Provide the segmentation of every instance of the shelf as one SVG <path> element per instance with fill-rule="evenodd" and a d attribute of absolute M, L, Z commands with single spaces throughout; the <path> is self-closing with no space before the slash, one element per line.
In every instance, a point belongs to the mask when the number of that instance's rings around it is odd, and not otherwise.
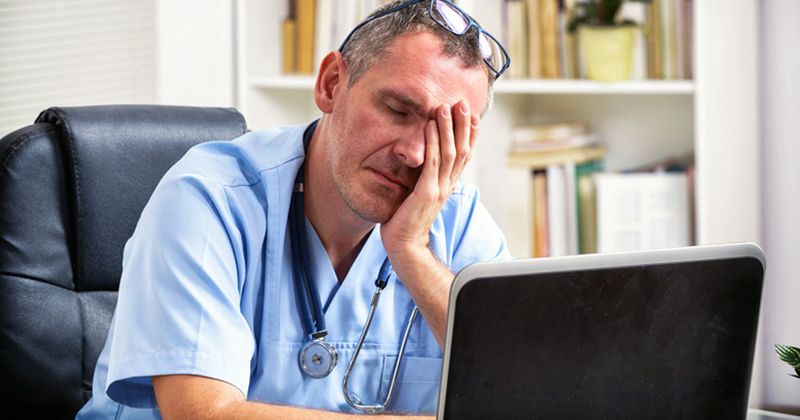
<path fill-rule="evenodd" d="M 694 93 L 694 82 L 690 80 L 660 80 L 638 81 L 608 82 L 598 82 L 587 80 L 499 80 L 495 86 L 495 94 L 570 94 L 593 95 L 614 94 L 649 95 L 690 95 Z M 282 90 L 311 90 L 315 82 L 315 76 L 277 76 L 251 79 L 251 86 L 259 89 Z"/>
<path fill-rule="evenodd" d="M 285 90 L 310 90 L 313 88 L 315 81 L 315 76 L 310 76 L 292 75 L 290 76 L 281 76 L 257 78 L 251 79 L 250 83 L 252 87 L 262 89 Z"/>
<path fill-rule="evenodd" d="M 690 80 L 653 80 L 609 82 L 599 82 L 588 80 L 540 80 L 531 79 L 527 80 L 501 80 L 496 83 L 494 91 L 498 94 L 644 94 L 648 95 L 657 94 L 669 94 L 688 95 L 694 93 L 694 82 Z"/>

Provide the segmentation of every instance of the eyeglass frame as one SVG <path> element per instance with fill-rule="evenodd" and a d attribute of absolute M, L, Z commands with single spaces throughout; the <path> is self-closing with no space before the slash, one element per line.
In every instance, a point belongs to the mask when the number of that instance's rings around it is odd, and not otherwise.
<path fill-rule="evenodd" d="M 480 35 L 483 34 L 494 42 L 499 48 L 504 58 L 504 63 L 500 70 L 495 69 L 488 59 L 482 57 L 483 61 L 494 74 L 494 79 L 498 78 L 507 70 L 510 65 L 510 58 L 507 52 L 500 42 L 490 33 L 480 26 L 469 14 L 452 2 L 448 0 L 430 0 L 428 11 L 430 18 L 440 26 L 456 36 L 462 36 L 466 34 L 470 28 L 475 27 L 478 33 L 477 36 L 480 50 Z M 446 3 L 451 7 L 455 9 L 468 20 L 468 24 L 462 33 L 457 33 L 452 29 L 434 17 L 433 7 L 435 1 L 440 1 Z M 363 21 L 353 28 L 343 41 L 338 50 L 340 53 L 344 53 L 344 48 L 348 42 L 359 29 L 373 21 L 403 9 L 427 0 L 410 0 L 393 7 Z"/>

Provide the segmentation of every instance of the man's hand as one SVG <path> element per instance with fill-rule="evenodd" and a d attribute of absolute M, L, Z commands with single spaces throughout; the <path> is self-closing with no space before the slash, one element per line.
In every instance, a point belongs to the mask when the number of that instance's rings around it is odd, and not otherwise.
<path fill-rule="evenodd" d="M 458 178 L 469 160 L 478 134 L 479 116 L 471 114 L 468 102 L 462 100 L 453 106 L 444 103 L 436 110 L 436 119 L 428 121 L 425 130 L 425 159 L 422 170 L 414 189 L 398 208 L 390 220 L 381 226 L 381 237 L 391 263 L 423 314 L 441 346 L 443 342 L 446 317 L 447 298 L 453 274 L 437 260 L 428 247 L 430 229 L 436 217 L 456 185 Z"/>
<path fill-rule="evenodd" d="M 459 177 L 470 157 L 478 132 L 479 117 L 470 113 L 469 104 L 465 101 L 461 101 L 452 106 L 444 104 L 437 108 L 436 119 L 429 120 L 425 128 L 426 151 L 422 170 L 414 189 L 396 211 L 389 221 L 381 225 L 381 234 L 384 240 L 384 246 L 390 255 L 418 251 L 427 248 L 429 231 L 435 218 L 454 189 Z"/>

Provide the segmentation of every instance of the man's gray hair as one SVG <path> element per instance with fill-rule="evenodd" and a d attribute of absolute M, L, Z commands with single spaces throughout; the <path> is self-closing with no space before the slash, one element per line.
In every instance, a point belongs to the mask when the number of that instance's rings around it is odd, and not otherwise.
<path fill-rule="evenodd" d="M 444 28 L 432 19 L 429 14 L 430 1 L 423 1 L 394 12 L 372 21 L 357 30 L 348 41 L 342 51 L 343 58 L 348 67 L 348 84 L 352 85 L 374 64 L 378 61 L 385 50 L 394 39 L 407 32 L 420 32 L 425 31 L 435 34 L 442 42 L 444 52 L 452 56 L 460 58 L 469 66 L 483 65 L 486 69 L 489 89 L 489 103 L 492 97 L 492 88 L 495 77 L 493 72 L 485 65 L 479 46 L 478 33 L 473 27 L 463 35 L 456 35 Z M 399 0 L 388 3 L 374 11 L 367 19 L 369 19 L 403 3 Z"/>

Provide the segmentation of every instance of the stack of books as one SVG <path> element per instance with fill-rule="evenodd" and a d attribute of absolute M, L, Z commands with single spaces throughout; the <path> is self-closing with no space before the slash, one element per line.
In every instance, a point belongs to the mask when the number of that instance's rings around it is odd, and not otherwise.
<path fill-rule="evenodd" d="M 595 191 L 592 174 L 602 171 L 606 150 L 598 144 L 597 136 L 591 133 L 587 124 L 580 122 L 557 122 L 513 128 L 509 164 L 513 166 L 524 167 L 530 170 L 532 179 L 533 218 L 532 247 L 534 257 L 557 256 L 597 252 L 597 228 Z"/>

